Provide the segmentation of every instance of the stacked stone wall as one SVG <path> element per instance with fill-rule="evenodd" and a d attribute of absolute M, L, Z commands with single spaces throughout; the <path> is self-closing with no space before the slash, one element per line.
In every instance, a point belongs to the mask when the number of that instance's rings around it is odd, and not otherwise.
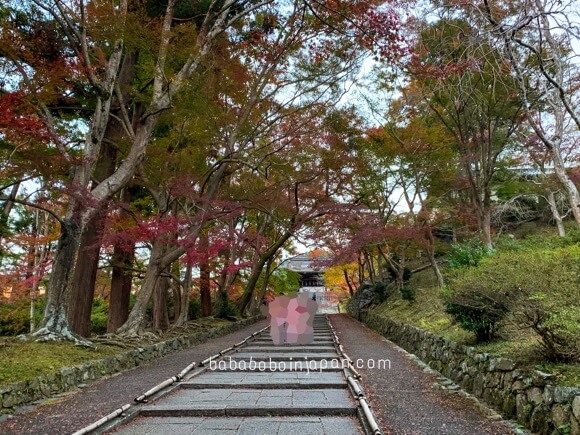
<path fill-rule="evenodd" d="M 580 434 L 580 388 L 553 385 L 553 376 L 536 370 L 518 368 L 516 363 L 509 359 L 494 357 L 486 353 L 477 353 L 473 347 L 459 345 L 449 340 L 416 327 L 395 321 L 387 317 L 367 312 L 361 314 L 361 320 L 373 329 L 409 352 L 414 354 L 431 367 L 461 386 L 463 389 L 481 399 L 508 418 L 516 419 L 519 423 L 537 433 L 546 434 Z"/>
<path fill-rule="evenodd" d="M 106 358 L 90 361 L 76 366 L 63 368 L 47 375 L 39 376 L 31 380 L 0 385 L 0 413 L 10 412 L 14 407 L 23 405 L 62 393 L 105 376 L 128 370 L 152 360 L 165 356 L 171 353 L 203 343 L 211 339 L 220 337 L 236 331 L 254 323 L 263 318 L 262 316 L 257 316 L 226 325 L 170 339 L 166 341 L 144 346 L 117 354 Z M 176 373 L 168 373 L 169 378 Z"/>

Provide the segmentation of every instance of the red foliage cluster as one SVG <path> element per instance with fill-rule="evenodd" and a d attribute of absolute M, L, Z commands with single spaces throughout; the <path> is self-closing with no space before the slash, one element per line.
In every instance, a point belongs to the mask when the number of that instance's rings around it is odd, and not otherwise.
<path fill-rule="evenodd" d="M 11 142 L 16 146 L 32 142 L 48 142 L 52 139 L 49 130 L 44 122 L 35 112 L 32 106 L 28 101 L 28 97 L 23 91 L 7 92 L 0 96 L 0 134 L 4 137 L 7 142 Z"/>
<path fill-rule="evenodd" d="M 407 51 L 402 33 L 402 25 L 401 18 L 397 12 L 391 8 L 384 10 L 379 10 L 372 8 L 364 13 L 356 16 L 354 21 L 350 28 L 355 33 L 355 37 L 358 43 L 372 51 L 376 56 L 386 60 L 392 60 L 400 58 Z"/>

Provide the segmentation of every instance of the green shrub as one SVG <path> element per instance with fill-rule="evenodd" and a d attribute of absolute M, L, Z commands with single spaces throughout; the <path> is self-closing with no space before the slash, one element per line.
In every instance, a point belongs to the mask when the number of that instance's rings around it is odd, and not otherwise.
<path fill-rule="evenodd" d="M 98 335 L 106 334 L 107 330 L 108 317 L 106 313 L 92 313 L 91 316 L 91 334 Z"/>
<path fill-rule="evenodd" d="M 409 301 L 414 301 L 416 297 L 416 291 L 413 287 L 406 285 L 404 285 L 401 290 L 401 293 L 402 299 Z"/>
<path fill-rule="evenodd" d="M 232 319 L 238 315 L 238 311 L 234 305 L 230 300 L 228 294 L 225 292 L 219 292 L 215 307 L 214 308 L 214 316 L 218 318 L 228 319 Z"/>
<path fill-rule="evenodd" d="M 489 254 L 488 250 L 479 239 L 469 239 L 459 243 L 452 244 L 451 251 L 446 257 L 447 263 L 447 267 L 451 269 L 459 269 L 467 267 L 474 267 L 478 265 L 481 260 Z"/>
<path fill-rule="evenodd" d="M 461 288 L 457 290 L 452 291 L 448 288 L 443 291 L 445 310 L 460 325 L 462 329 L 475 333 L 478 342 L 486 342 L 491 340 L 495 337 L 497 329 L 497 324 L 505 317 L 509 310 L 506 301 L 499 301 L 484 294 L 487 291 L 478 286 L 477 282 L 466 280 L 461 283 Z M 458 286 L 460 284 L 456 282 L 452 285 Z"/>
<path fill-rule="evenodd" d="M 201 306 L 200 299 L 198 298 L 190 298 L 189 300 L 188 311 L 188 320 L 193 320 L 198 318 L 201 317 Z"/>
<path fill-rule="evenodd" d="M 376 296 L 376 300 L 380 303 L 384 301 L 388 296 L 388 290 L 387 292 L 388 287 L 387 283 L 383 282 L 378 282 L 373 284 L 372 288 L 373 292 Z"/>
<path fill-rule="evenodd" d="M 21 334 L 27 334 L 30 330 L 30 299 L 26 298 L 22 298 L 12 303 L 6 304 L 0 304 L 0 336 L 15 336 Z M 35 320 L 35 325 L 38 326 L 42 319 L 45 305 L 45 297 L 39 297 L 35 302 L 34 316 Z"/>
<path fill-rule="evenodd" d="M 94 298 L 91 313 L 91 333 L 97 335 L 105 334 L 107 332 L 108 312 L 108 306 L 105 300 L 101 298 Z"/>
<path fill-rule="evenodd" d="M 479 339 L 489 339 L 493 337 L 496 324 L 505 318 L 507 314 L 522 328 L 529 328 L 538 335 L 548 358 L 555 361 L 577 360 L 580 356 L 580 305 L 578 301 L 578 290 L 580 286 L 580 245 L 570 245 L 560 249 L 526 249 L 519 251 L 505 252 L 481 259 L 478 267 L 468 268 L 450 280 L 449 286 L 443 293 L 446 309 L 464 329 L 475 332 Z"/>

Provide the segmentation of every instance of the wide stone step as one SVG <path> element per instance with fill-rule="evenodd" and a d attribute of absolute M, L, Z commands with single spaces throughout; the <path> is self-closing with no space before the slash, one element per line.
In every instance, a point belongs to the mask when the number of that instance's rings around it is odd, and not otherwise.
<path fill-rule="evenodd" d="M 270 336 L 263 336 L 261 337 L 256 339 L 248 342 L 249 343 L 263 343 L 261 342 L 273 343 L 272 337 Z M 332 343 L 334 342 L 330 336 L 330 338 L 326 337 L 314 337 L 313 343 L 315 344 L 320 343 Z"/>
<path fill-rule="evenodd" d="M 144 416 L 170 416 L 174 417 L 197 416 L 286 416 L 307 415 L 312 416 L 335 415 L 354 415 L 356 411 L 356 406 L 347 389 L 207 389 L 193 390 L 181 389 L 151 405 L 142 408 L 140 414 Z"/>
<path fill-rule="evenodd" d="M 332 352 L 327 352 L 311 353 L 303 352 L 303 354 L 296 355 L 291 352 L 266 352 L 262 351 L 249 353 L 242 352 L 233 354 L 227 356 L 226 359 L 230 358 L 233 360 L 250 360 L 250 358 L 255 361 L 272 361 L 295 360 L 307 361 L 312 360 L 317 360 L 338 358 L 338 355 L 336 351 Z"/>
<path fill-rule="evenodd" d="M 314 336 L 310 338 L 314 340 L 331 340 L 332 342 L 333 336 L 329 334 L 321 335 L 314 334 Z M 262 337 L 266 338 L 272 341 L 272 336 L 269 334 Z"/>
<path fill-rule="evenodd" d="M 307 345 L 282 345 L 278 346 L 274 345 L 268 346 L 252 346 L 254 345 L 240 348 L 239 353 L 250 352 L 281 352 L 302 353 L 306 354 L 311 353 L 327 352 L 331 352 L 335 351 L 334 346 L 312 346 L 304 347 Z"/>
<path fill-rule="evenodd" d="M 315 347 L 321 347 L 334 348 L 334 342 L 330 341 L 316 341 L 312 343 L 305 344 L 287 343 L 281 343 L 276 345 L 270 340 L 265 340 L 263 341 L 259 341 L 249 342 L 247 346 L 250 347 L 250 346 L 262 348 L 267 347 L 277 346 L 290 347 L 300 347 L 306 351 L 310 348 Z M 247 347 L 243 347 L 239 349 L 243 349 Z"/>
<path fill-rule="evenodd" d="M 114 434 L 125 435 L 150 434 L 179 434 L 206 435 L 219 434 L 240 435 L 273 434 L 285 435 L 294 434 L 311 434 L 330 435 L 343 434 L 347 435 L 363 433 L 359 422 L 351 417 L 330 417 L 196 417 L 153 417 L 137 418 L 128 424 L 117 429 Z"/>
<path fill-rule="evenodd" d="M 202 375 L 180 384 L 181 388 L 231 388 L 274 389 L 335 388 L 345 388 L 347 383 L 341 372 L 313 372 L 309 373 L 303 372 L 232 372 L 210 371 Z"/>
<path fill-rule="evenodd" d="M 212 371 L 233 372 L 243 371 L 248 372 L 303 372 L 332 371 L 341 371 L 348 366 L 345 359 L 344 361 L 336 357 L 332 359 L 326 359 L 319 361 L 315 359 L 305 360 L 303 358 L 279 360 L 258 360 L 254 359 L 250 360 L 240 360 L 225 358 L 213 361 L 208 364 L 208 368 Z"/>

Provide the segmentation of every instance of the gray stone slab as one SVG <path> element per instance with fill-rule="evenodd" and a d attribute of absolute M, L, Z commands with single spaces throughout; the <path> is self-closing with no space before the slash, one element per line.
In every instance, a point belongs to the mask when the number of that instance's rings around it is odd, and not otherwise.
<path fill-rule="evenodd" d="M 283 389 L 279 390 L 273 389 L 271 390 L 263 390 L 261 394 L 261 397 L 292 397 L 292 390 L 290 389 Z"/>
<path fill-rule="evenodd" d="M 325 435 L 346 434 L 357 434 L 364 433 L 359 421 L 351 418 L 335 417 L 323 417 L 325 418 L 320 418 L 323 429 Z"/>
<path fill-rule="evenodd" d="M 324 430 L 322 424 L 310 423 L 286 422 L 282 422 L 278 430 L 277 435 L 303 435 L 307 433 L 309 435 L 324 435 Z"/>
<path fill-rule="evenodd" d="M 245 418 L 239 429 L 238 435 L 245 435 L 268 434 L 277 434 L 281 421 L 277 420 L 262 418 Z"/>
<path fill-rule="evenodd" d="M 201 418 L 202 422 L 197 426 L 196 431 L 200 432 L 212 430 L 238 430 L 244 419 L 236 418 L 231 418 L 225 417 L 223 418 L 219 417 L 216 418 Z"/>

